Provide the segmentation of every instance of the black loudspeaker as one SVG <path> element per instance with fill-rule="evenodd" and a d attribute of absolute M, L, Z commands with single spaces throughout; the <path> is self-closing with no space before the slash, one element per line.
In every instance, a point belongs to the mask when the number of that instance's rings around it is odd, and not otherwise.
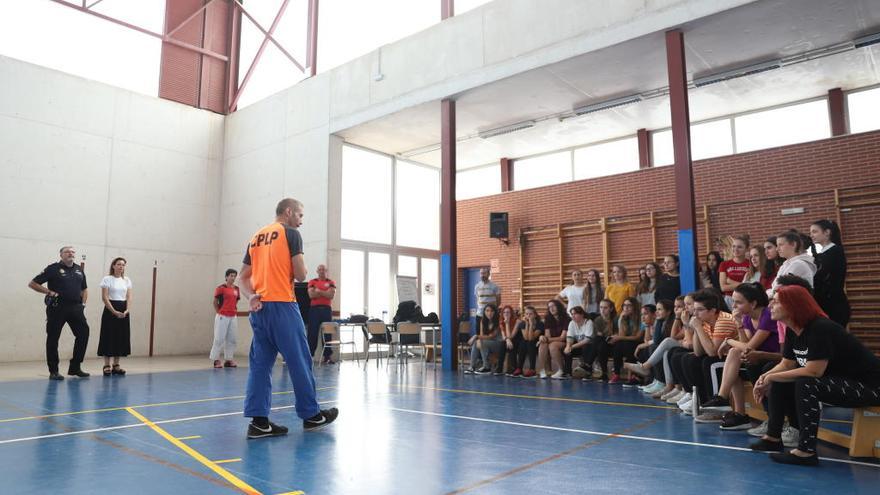
<path fill-rule="evenodd" d="M 490 212 L 490 238 L 508 239 L 508 212 Z"/>

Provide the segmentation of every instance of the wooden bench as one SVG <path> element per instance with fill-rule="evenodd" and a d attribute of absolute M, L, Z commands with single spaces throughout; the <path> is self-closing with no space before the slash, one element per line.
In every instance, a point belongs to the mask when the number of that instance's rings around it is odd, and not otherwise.
<path fill-rule="evenodd" d="M 853 419 L 851 435 L 821 427 L 818 429 L 818 439 L 849 449 L 850 457 L 869 457 L 880 458 L 880 407 L 853 408 Z M 767 419 L 767 414 L 760 403 L 755 405 L 752 397 L 752 383 L 745 383 L 745 389 L 747 414 L 751 417 L 763 421 Z"/>

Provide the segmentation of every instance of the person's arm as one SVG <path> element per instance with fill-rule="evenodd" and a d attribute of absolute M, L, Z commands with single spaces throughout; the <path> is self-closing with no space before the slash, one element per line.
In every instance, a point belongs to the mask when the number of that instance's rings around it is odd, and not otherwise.
<path fill-rule="evenodd" d="M 42 294 L 51 296 L 52 297 L 56 297 L 58 294 L 50 290 L 46 287 L 32 280 L 28 283 L 28 287 L 37 292 Z"/>
<path fill-rule="evenodd" d="M 793 370 L 798 366 L 795 361 L 784 357 L 778 364 L 768 371 L 763 374 L 755 381 L 753 389 L 753 396 L 756 403 L 760 403 L 766 395 L 769 390 L 771 382 L 768 377 Z"/>
<path fill-rule="evenodd" d="M 128 316 L 130 312 L 132 297 L 132 290 L 130 282 L 129 283 L 129 287 L 127 288 L 126 295 L 126 309 L 123 313 L 124 316 Z"/>
<path fill-rule="evenodd" d="M 706 352 L 703 347 L 701 338 L 705 335 L 701 327 L 699 328 L 694 328 L 693 331 L 692 341 L 693 349 L 694 354 L 698 356 L 705 356 Z"/>
<path fill-rule="evenodd" d="M 308 273 L 304 260 L 303 254 L 301 253 L 292 257 L 291 259 L 294 275 L 294 279 L 300 282 L 304 281 Z"/>
<path fill-rule="evenodd" d="M 719 279 L 720 289 L 725 292 L 734 291 L 739 284 L 728 278 L 726 271 L 719 270 Z"/>
<path fill-rule="evenodd" d="M 101 289 L 102 295 L 102 301 L 104 305 L 110 312 L 112 314 L 117 317 L 121 317 L 122 313 L 117 311 L 110 302 L 109 297 L 109 288 L 102 285 Z"/>
<path fill-rule="evenodd" d="M 242 294 L 248 302 L 250 311 L 255 312 L 262 310 L 262 303 L 259 294 L 255 293 L 252 282 L 252 270 L 250 264 L 244 264 L 239 272 L 239 287 Z"/>
<path fill-rule="evenodd" d="M 676 318 L 673 323 L 670 333 L 670 337 L 676 340 L 682 340 L 684 336 L 684 328 L 680 318 Z"/>
<path fill-rule="evenodd" d="M 88 289 L 86 288 L 84 289 L 82 289 L 81 294 L 82 305 L 86 305 L 87 304 L 88 296 Z"/>
<path fill-rule="evenodd" d="M 314 286 L 310 284 L 309 284 L 307 288 L 308 294 L 310 299 L 314 299 L 320 297 L 321 297 L 320 291 Z"/>
<path fill-rule="evenodd" d="M 220 305 L 218 299 L 218 298 L 221 294 L 220 288 L 218 287 L 215 291 L 214 296 L 212 300 L 212 305 L 214 308 L 215 313 L 218 313 L 220 309 Z"/>

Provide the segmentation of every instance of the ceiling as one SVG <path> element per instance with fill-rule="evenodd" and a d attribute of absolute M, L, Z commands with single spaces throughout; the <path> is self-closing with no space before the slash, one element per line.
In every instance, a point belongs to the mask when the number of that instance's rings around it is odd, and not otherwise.
<path fill-rule="evenodd" d="M 503 157 L 521 157 L 635 134 L 637 128 L 660 129 L 670 126 L 669 100 L 667 96 L 654 97 L 637 103 L 560 121 L 557 116 L 571 113 L 572 108 L 632 94 L 649 92 L 667 86 L 664 33 L 656 33 L 534 70 L 470 90 L 457 96 L 457 162 L 460 169 L 496 162 Z M 880 2 L 869 0 L 770 0 L 758 2 L 683 25 L 689 78 L 699 77 L 766 60 L 778 59 L 845 42 L 880 31 Z M 690 115 L 693 122 L 823 95 L 831 88 L 853 89 L 880 83 L 880 43 L 748 76 L 689 90 Z M 336 133 L 348 142 L 440 167 L 440 102 L 429 102 Z M 478 132 L 531 119 L 540 120 L 533 128 L 487 139 L 476 137 Z"/>

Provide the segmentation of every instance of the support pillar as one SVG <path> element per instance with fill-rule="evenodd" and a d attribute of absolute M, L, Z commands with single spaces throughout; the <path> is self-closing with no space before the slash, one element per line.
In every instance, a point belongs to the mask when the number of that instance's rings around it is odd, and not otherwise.
<path fill-rule="evenodd" d="M 650 141 L 650 137 L 647 129 L 642 128 L 637 130 L 637 138 L 639 154 L 639 169 L 645 169 L 653 166 L 652 161 Z"/>
<path fill-rule="evenodd" d="M 689 111 L 686 64 L 683 34 L 680 30 L 666 32 L 666 47 L 674 157 L 674 170 L 676 193 L 677 230 L 680 261 L 681 289 L 683 293 L 691 292 L 698 287 L 697 241 L 694 230 L 696 225 L 694 184 L 691 154 Z"/>
<path fill-rule="evenodd" d="M 456 128 L 455 101 L 446 99 L 441 101 L 441 231 L 440 278 L 441 294 L 440 300 L 441 310 L 440 318 L 442 326 L 441 334 L 442 348 L 442 366 L 444 370 L 457 370 L 458 311 L 457 304 L 458 297 L 457 268 L 456 189 Z"/>
<path fill-rule="evenodd" d="M 843 91 L 839 88 L 835 88 L 828 91 L 828 100 L 830 124 L 831 136 L 840 136 L 848 133 L 847 124 L 845 114 L 845 104 Z"/>
<path fill-rule="evenodd" d="M 513 190 L 514 186 L 513 165 L 513 161 L 508 158 L 502 158 L 500 161 L 501 187 L 501 192 L 508 192 Z"/>

